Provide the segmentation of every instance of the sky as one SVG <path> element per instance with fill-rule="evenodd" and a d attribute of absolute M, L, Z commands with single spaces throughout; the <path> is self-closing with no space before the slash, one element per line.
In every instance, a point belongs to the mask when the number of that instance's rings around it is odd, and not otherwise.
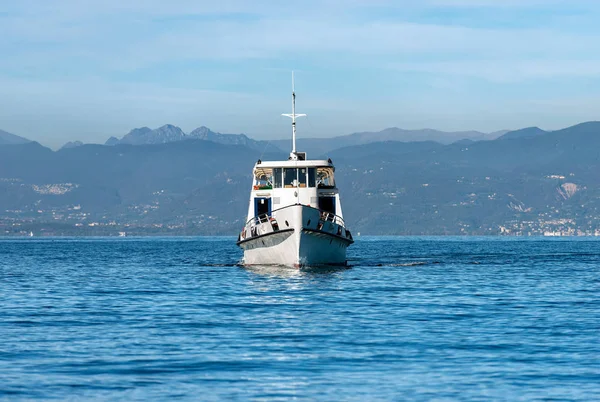
<path fill-rule="evenodd" d="M 258 140 L 290 137 L 290 121 L 280 113 L 291 113 L 291 70 L 296 73 L 297 112 L 309 115 L 298 122 L 298 137 L 324 137 L 395 127 L 410 129 L 431 128 L 450 131 L 477 130 L 486 132 L 535 126 L 550 130 L 600 118 L 600 2 L 593 0 L 306 0 L 301 2 L 252 0 L 100 0 L 0 0 L 0 128 L 55 148 L 71 140 L 102 144 L 109 136 L 121 137 L 134 127 L 175 124 L 187 132 L 203 125 L 222 133 L 245 133 Z"/>

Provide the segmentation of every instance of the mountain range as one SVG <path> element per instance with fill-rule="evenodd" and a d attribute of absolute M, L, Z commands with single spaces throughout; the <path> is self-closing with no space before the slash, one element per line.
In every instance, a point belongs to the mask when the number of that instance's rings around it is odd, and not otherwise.
<path fill-rule="evenodd" d="M 506 130 L 487 134 L 476 131 L 448 132 L 430 129 L 408 130 L 397 128 L 388 128 L 378 132 L 362 132 L 329 138 L 298 138 L 297 142 L 298 148 L 312 155 L 321 155 L 338 148 L 346 146 L 359 145 L 375 142 L 388 141 L 400 141 L 404 142 L 423 141 L 432 141 L 447 144 L 462 140 L 476 141 L 494 139 L 505 134 Z M 188 134 L 184 133 L 180 128 L 172 125 L 166 125 L 153 130 L 147 127 L 134 129 L 120 140 L 112 136 L 104 145 L 127 144 L 137 145 L 163 143 L 191 139 L 200 139 L 228 145 L 242 145 L 262 152 L 280 150 L 287 151 L 291 146 L 290 139 L 263 141 L 257 141 L 248 137 L 244 134 L 223 134 L 214 132 L 203 126 L 194 130 Z"/>
<path fill-rule="evenodd" d="M 298 149 L 302 149 L 310 155 L 321 155 L 342 147 L 361 145 L 375 142 L 390 141 L 410 142 L 421 141 L 432 141 L 444 144 L 450 144 L 457 141 L 466 140 L 470 141 L 491 140 L 499 137 L 507 132 L 506 130 L 496 132 L 488 134 L 476 131 L 448 132 L 430 129 L 407 130 L 394 127 L 375 132 L 360 132 L 347 135 L 328 138 L 298 138 L 297 143 Z M 270 142 L 283 150 L 290 148 L 290 139 L 284 140 L 276 140 Z"/>
<path fill-rule="evenodd" d="M 461 140 L 475 141 L 495 139 L 508 131 L 500 131 L 488 134 L 476 131 L 448 132 L 429 129 L 413 130 L 408 130 L 396 128 L 388 128 L 378 132 L 363 132 L 329 138 L 298 138 L 297 143 L 299 148 L 311 155 L 321 155 L 338 148 L 346 146 L 359 145 L 375 142 L 386 141 L 400 141 L 404 142 L 423 141 L 433 141 L 445 144 L 449 144 Z M 138 128 L 134 129 L 120 140 L 114 137 L 109 138 L 104 145 L 129 144 L 136 145 L 165 143 L 190 139 L 200 139 L 228 145 L 242 145 L 262 152 L 280 150 L 287 151 L 291 145 L 290 139 L 263 141 L 258 141 L 250 138 L 244 134 L 223 134 L 215 132 L 204 126 L 198 128 L 187 134 L 181 128 L 171 125 L 165 125 L 153 130 L 147 127 Z"/>
<path fill-rule="evenodd" d="M 443 144 L 448 144 L 459 141 L 468 142 L 483 140 L 492 140 L 508 132 L 507 130 L 490 133 L 484 133 L 476 131 L 447 132 L 431 129 L 408 130 L 393 127 L 376 132 L 360 132 L 347 135 L 328 138 L 298 138 L 298 147 L 310 155 L 321 155 L 338 148 L 347 146 L 367 144 L 372 142 L 393 141 L 411 142 L 418 141 L 434 141 Z M 205 140 L 228 145 L 240 145 L 263 152 L 271 152 L 282 150 L 287 152 L 291 146 L 291 139 L 271 140 L 255 140 L 244 134 L 224 134 L 215 132 L 204 126 L 197 128 L 189 133 L 185 133 L 181 128 L 170 124 L 167 124 L 155 129 L 145 127 L 135 128 L 121 138 L 111 136 L 104 145 L 128 144 L 133 145 L 144 145 L 159 144 L 194 139 Z M 82 141 L 70 141 L 62 147 L 66 148 L 83 145 Z M 25 142 L 29 140 L 6 133 Z"/>
<path fill-rule="evenodd" d="M 204 140 L 227 145 L 241 145 L 253 149 L 262 151 L 268 146 L 268 142 L 264 141 L 258 141 L 250 138 L 244 134 L 225 134 L 217 133 L 204 126 L 199 127 L 187 134 L 180 128 L 173 125 L 167 124 L 155 129 L 151 129 L 147 127 L 143 127 L 134 129 L 120 139 L 111 136 L 104 145 L 130 144 L 133 145 L 143 145 L 160 144 L 188 140 Z"/>
<path fill-rule="evenodd" d="M 341 191 L 346 221 L 354 231 L 366 234 L 493 234 L 600 233 L 600 122 L 588 122 L 552 132 L 531 128 L 507 132 L 494 139 L 456 141 L 450 144 L 433 141 L 378 141 L 357 145 L 340 142 L 322 147 L 328 150 L 320 154 L 315 147 L 312 157 L 330 156 L 336 164 L 336 179 Z M 126 142 L 141 137 L 156 141 L 156 135 L 147 130 L 133 131 L 112 146 L 86 144 L 53 151 L 34 142 L 0 146 L 0 234 L 19 233 L 24 230 L 54 234 L 114 234 L 119 230 L 140 234 L 235 234 L 245 219 L 252 166 L 257 159 L 286 159 L 288 151 L 274 148 L 266 153 L 248 143 L 223 144 L 218 141 L 244 139 L 211 132 L 207 128 L 195 134 L 186 134 L 183 140 L 136 145 Z M 171 126 L 164 127 L 165 138 L 180 138 L 182 132 Z"/>

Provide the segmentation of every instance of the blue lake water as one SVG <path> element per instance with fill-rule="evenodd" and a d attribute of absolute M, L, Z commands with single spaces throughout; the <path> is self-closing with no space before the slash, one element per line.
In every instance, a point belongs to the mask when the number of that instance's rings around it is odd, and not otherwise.
<path fill-rule="evenodd" d="M 119 399 L 134 400 L 179 399 L 210 400 L 217 399 L 428 400 L 432 399 L 487 400 L 600 400 L 600 241 L 589 239 L 409 238 L 360 238 L 349 250 L 350 269 L 300 271 L 284 268 L 244 268 L 236 265 L 241 256 L 233 238 L 89 239 L 0 239 L 0 399 Z"/>

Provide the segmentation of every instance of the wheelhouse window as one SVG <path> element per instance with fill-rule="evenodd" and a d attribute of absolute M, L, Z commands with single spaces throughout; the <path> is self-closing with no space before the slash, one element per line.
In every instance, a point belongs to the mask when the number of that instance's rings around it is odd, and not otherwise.
<path fill-rule="evenodd" d="M 283 172 L 283 168 L 275 168 L 273 169 L 274 175 L 274 188 L 281 188 L 283 187 L 282 176 Z"/>
<path fill-rule="evenodd" d="M 335 188 L 334 176 L 334 172 L 333 168 L 327 167 L 317 168 L 317 177 L 316 182 L 318 188 Z"/>
<path fill-rule="evenodd" d="M 284 187 L 287 188 L 297 187 L 297 169 L 295 168 L 284 168 L 284 177 L 283 181 L 284 183 Z"/>
<path fill-rule="evenodd" d="M 298 186 L 302 188 L 305 188 L 307 185 L 307 168 L 299 168 L 298 171 Z"/>
<path fill-rule="evenodd" d="M 313 188 L 335 188 L 334 175 L 334 169 L 330 167 L 325 167 L 273 168 L 268 168 L 259 168 L 255 169 L 253 186 L 255 190 L 260 190 L 278 188 L 304 188 L 308 187 Z"/>
<path fill-rule="evenodd" d="M 253 189 L 257 190 L 268 189 L 273 189 L 273 179 L 274 181 L 273 173 L 273 169 L 269 168 L 261 168 L 255 170 L 254 175 L 254 180 Z"/>
<path fill-rule="evenodd" d="M 316 187 L 316 168 L 308 168 L 308 187 Z"/>
<path fill-rule="evenodd" d="M 267 176 L 263 174 L 263 175 L 257 177 L 256 183 L 261 189 L 264 188 L 270 187 L 272 186 L 271 182 Z"/>
<path fill-rule="evenodd" d="M 294 187 L 307 188 L 307 180 L 308 168 L 284 168 L 284 187 L 289 188 L 296 188 Z"/>

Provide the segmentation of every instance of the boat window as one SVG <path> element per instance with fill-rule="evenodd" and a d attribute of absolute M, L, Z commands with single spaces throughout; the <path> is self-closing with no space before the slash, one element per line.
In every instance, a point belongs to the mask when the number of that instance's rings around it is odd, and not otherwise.
<path fill-rule="evenodd" d="M 275 168 L 273 169 L 274 175 L 274 188 L 281 188 L 283 187 L 282 182 L 282 173 L 283 169 L 281 168 Z"/>
<path fill-rule="evenodd" d="M 308 187 L 315 187 L 316 185 L 316 168 L 308 168 Z"/>
<path fill-rule="evenodd" d="M 284 168 L 284 187 L 287 188 L 296 187 L 297 173 L 297 169 L 295 168 Z"/>
<path fill-rule="evenodd" d="M 306 187 L 307 175 L 307 168 L 299 168 L 298 171 L 298 178 L 299 184 L 298 182 L 299 187 L 303 188 Z"/>
<path fill-rule="evenodd" d="M 257 185 L 259 189 L 268 189 L 272 188 L 272 178 L 271 176 L 271 180 L 267 175 L 263 174 L 257 177 L 256 178 L 256 185 Z"/>
<path fill-rule="evenodd" d="M 255 170 L 254 175 L 254 190 L 263 189 L 269 189 L 273 188 L 273 181 L 274 179 L 273 174 L 273 170 L 270 168 L 261 168 Z"/>
<path fill-rule="evenodd" d="M 259 190 L 277 188 L 292 188 L 297 187 L 304 188 L 309 187 L 330 188 L 334 188 L 333 169 L 328 167 L 316 168 L 310 167 L 303 167 L 299 168 L 256 168 L 254 174 L 254 189 Z"/>
<path fill-rule="evenodd" d="M 317 168 L 317 187 L 322 188 L 332 188 L 335 186 L 333 168 Z"/>

